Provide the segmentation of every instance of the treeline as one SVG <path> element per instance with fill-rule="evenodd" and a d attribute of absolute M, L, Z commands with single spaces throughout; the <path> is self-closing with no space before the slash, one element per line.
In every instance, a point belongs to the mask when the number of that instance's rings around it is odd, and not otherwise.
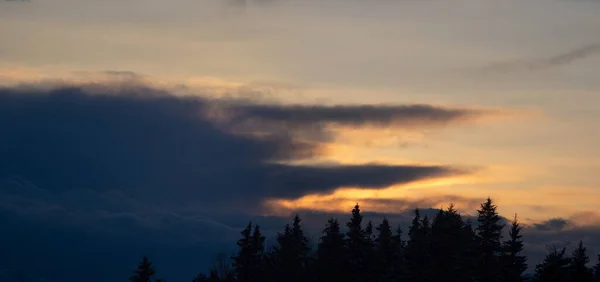
<path fill-rule="evenodd" d="M 505 226 L 492 200 L 488 198 L 477 211 L 477 220 L 475 224 L 465 218 L 451 205 L 445 210 L 441 210 L 431 219 L 416 210 L 405 240 L 401 227 L 393 228 L 385 217 L 375 228 L 370 221 L 364 224 L 358 203 L 354 208 L 344 233 L 338 220 L 333 218 L 328 221 L 319 240 L 317 250 L 311 250 L 298 216 L 277 235 L 277 243 L 271 250 L 265 251 L 265 239 L 258 225 L 249 224 L 241 233 L 241 238 L 237 241 L 238 252 L 229 259 L 222 256 L 210 270 L 197 276 L 192 282 L 327 282 L 338 281 L 361 282 L 431 282 L 435 281 L 456 282 L 513 282 L 530 280 L 544 282 L 585 282 L 600 281 L 600 263 L 592 269 L 587 266 L 590 260 L 582 241 L 569 257 L 565 249 L 551 249 L 543 261 L 536 265 L 533 277 L 523 277 L 527 267 L 527 258 L 522 254 L 523 246 L 522 229 L 515 215 L 504 241 L 502 232 Z M 129 279 L 133 282 L 150 282 L 155 271 L 148 259 L 144 258 L 134 275 Z"/>

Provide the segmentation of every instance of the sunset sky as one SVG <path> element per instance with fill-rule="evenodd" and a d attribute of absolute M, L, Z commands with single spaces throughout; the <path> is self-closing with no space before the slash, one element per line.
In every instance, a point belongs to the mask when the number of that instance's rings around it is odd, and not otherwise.
<path fill-rule="evenodd" d="M 453 201 L 463 214 L 472 215 L 486 197 L 492 197 L 506 218 L 516 213 L 538 239 L 535 226 L 562 221 L 557 231 L 530 248 L 542 248 L 547 242 L 580 240 L 571 234 L 586 234 L 585 241 L 600 233 L 600 111 L 600 0 L 139 0 L 34 0 L 0 2 L 0 132 L 0 211 L 7 222 L 20 226 L 7 236 L 16 236 L 41 222 L 58 238 L 42 239 L 44 246 L 65 244 L 58 234 L 106 233 L 110 242 L 128 242 L 137 233 L 152 232 L 150 242 L 164 244 L 162 261 L 188 245 L 201 246 L 227 232 L 222 244 L 232 244 L 247 218 L 276 229 L 296 211 L 314 217 L 317 230 L 330 214 L 347 214 L 357 201 L 367 211 L 379 214 L 402 214 L 416 207 L 441 208 Z M 25 255 L 8 264 L 17 265 L 30 259 Z M 593 251 L 600 251 L 600 242 L 594 242 Z M 188 234 L 202 229 L 202 237 Z M 169 240 L 185 242 L 171 247 Z M 160 98 L 147 98 L 149 92 Z"/>

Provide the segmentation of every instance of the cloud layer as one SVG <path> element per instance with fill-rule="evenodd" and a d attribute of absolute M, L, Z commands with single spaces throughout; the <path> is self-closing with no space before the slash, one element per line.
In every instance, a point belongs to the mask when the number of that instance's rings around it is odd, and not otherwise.
<path fill-rule="evenodd" d="M 53 191 L 66 191 L 74 189 L 87 189 L 99 191 L 118 190 L 139 199 L 179 205 L 192 202 L 217 205 L 253 201 L 252 206 L 266 198 L 294 198 L 310 193 L 325 193 L 342 186 L 379 188 L 401 183 L 465 173 L 459 169 L 445 166 L 395 165 L 368 164 L 362 165 L 304 166 L 286 165 L 276 161 L 289 161 L 318 156 L 322 153 L 320 146 L 290 137 L 282 127 L 282 134 L 252 135 L 229 132 L 231 121 L 224 127 L 217 121 L 207 118 L 206 109 L 215 108 L 212 101 L 197 97 L 181 98 L 150 89 L 137 89 L 133 91 L 88 94 L 83 88 L 61 88 L 46 90 L 18 90 L 6 88 L 0 91 L 0 128 L 4 134 L 0 151 L 0 177 L 21 177 L 42 188 Z M 232 122 L 242 124 L 248 118 L 283 120 L 297 124 L 308 124 L 314 122 L 385 123 L 406 118 L 416 121 L 443 120 L 450 121 L 461 113 L 451 110 L 438 110 L 434 107 L 422 106 L 390 107 L 317 107 L 255 106 L 246 103 L 243 112 Z"/>

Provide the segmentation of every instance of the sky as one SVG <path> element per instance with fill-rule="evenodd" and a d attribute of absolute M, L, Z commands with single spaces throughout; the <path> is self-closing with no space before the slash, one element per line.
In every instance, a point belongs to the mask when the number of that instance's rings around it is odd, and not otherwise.
<path fill-rule="evenodd" d="M 404 225 L 415 207 L 436 209 L 454 203 L 463 214 L 471 216 L 488 195 L 498 204 L 500 214 L 510 219 L 517 212 L 529 238 L 528 253 L 540 256 L 548 244 L 585 240 L 593 252 L 600 252 L 600 243 L 591 239 L 599 234 L 600 174 L 600 74 L 600 2 L 596 0 L 195 0 L 161 1 L 32 0 L 0 2 L 0 170 L 0 215 L 11 228 L 0 235 L 15 243 L 0 247 L 0 274 L 23 272 L 25 265 L 35 265 L 41 274 L 32 281 L 74 280 L 78 263 L 94 263 L 100 278 L 126 277 L 142 252 L 154 254 L 167 278 L 186 280 L 205 268 L 217 252 L 227 249 L 250 219 L 274 233 L 299 212 L 316 235 L 329 216 L 345 217 L 357 202 L 378 221 L 385 214 Z M 47 254 L 60 252 L 63 257 L 44 267 L 39 252 Z M 120 258 L 107 262 L 97 259 L 121 252 Z M 89 253 L 87 260 L 75 259 Z"/>

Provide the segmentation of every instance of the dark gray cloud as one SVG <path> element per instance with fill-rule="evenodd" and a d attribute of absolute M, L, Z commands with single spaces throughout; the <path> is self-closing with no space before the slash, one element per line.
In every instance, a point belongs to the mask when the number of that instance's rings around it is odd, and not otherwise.
<path fill-rule="evenodd" d="M 3 137 L 0 149 L 0 177 L 20 177 L 46 190 L 59 191 L 86 189 L 99 191 L 118 190 L 140 199 L 180 204 L 190 202 L 220 204 L 227 202 L 258 200 L 268 197 L 298 197 L 310 192 L 326 192 L 341 186 L 379 187 L 466 172 L 454 168 L 442 166 L 390 166 L 373 164 L 348 166 L 341 165 L 324 167 L 293 166 L 271 162 L 301 159 L 318 155 L 319 145 L 300 142 L 284 134 L 273 134 L 259 138 L 246 135 L 233 134 L 206 118 L 204 112 L 210 102 L 201 98 L 179 98 L 157 91 L 147 90 L 152 95 L 145 95 L 144 89 L 125 93 L 89 94 L 79 88 L 60 88 L 48 90 L 0 90 L 0 128 Z M 364 119 L 376 117 L 376 108 L 370 108 Z"/>
<path fill-rule="evenodd" d="M 544 58 L 532 59 L 526 60 L 526 59 L 509 62 L 494 64 L 484 68 L 484 71 L 491 72 L 504 72 L 527 71 L 534 71 L 541 70 L 568 65 L 576 61 L 582 60 L 595 55 L 600 55 L 600 43 L 592 44 L 585 45 L 567 52 Z"/>
<path fill-rule="evenodd" d="M 569 221 L 565 219 L 561 218 L 554 218 L 543 222 L 537 223 L 536 222 L 533 226 L 534 228 L 540 231 L 560 231 L 564 229 L 569 225 Z"/>
<path fill-rule="evenodd" d="M 295 105 L 250 105 L 234 105 L 229 109 L 235 111 L 235 121 L 250 121 L 279 123 L 291 127 L 303 127 L 323 123 L 353 126 L 402 126 L 407 127 L 429 125 L 442 125 L 476 117 L 485 113 L 475 110 L 438 107 L 430 105 L 401 105 L 397 106 L 383 105 L 347 105 L 329 106 Z"/>

